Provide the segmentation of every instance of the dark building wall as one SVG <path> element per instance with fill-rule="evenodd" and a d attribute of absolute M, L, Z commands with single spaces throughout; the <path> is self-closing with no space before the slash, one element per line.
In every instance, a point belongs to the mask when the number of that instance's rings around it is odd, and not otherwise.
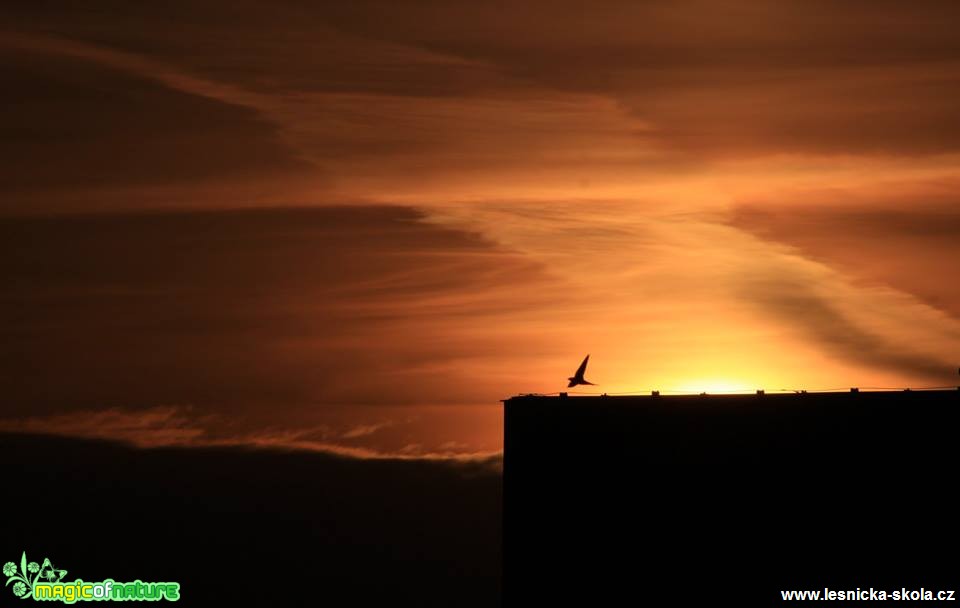
<path fill-rule="evenodd" d="M 549 605 L 553 602 L 585 602 L 591 605 L 689 605 L 696 602 L 734 601 L 738 605 L 778 605 L 781 589 L 937 588 L 960 589 L 960 561 L 957 556 L 957 446 L 960 391 L 725 396 L 617 397 L 516 397 L 505 401 L 504 506 L 504 601 L 507 606 Z"/>

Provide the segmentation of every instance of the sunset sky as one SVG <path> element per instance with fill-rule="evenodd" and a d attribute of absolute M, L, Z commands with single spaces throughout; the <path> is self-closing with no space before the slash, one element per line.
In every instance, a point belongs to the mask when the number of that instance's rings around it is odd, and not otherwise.
<path fill-rule="evenodd" d="M 215 0 L 138 3 L 115 1 L 10 2 L 0 28 L 0 68 L 4 80 L 0 140 L 0 384 L 5 390 L 0 429 L 128 440 L 140 445 L 242 444 L 327 450 L 364 457 L 482 458 L 502 449 L 500 399 L 524 392 L 557 392 L 586 353 L 592 354 L 587 376 L 603 392 L 700 391 L 956 386 L 960 349 L 960 3 L 953 1 L 569 2 Z"/>

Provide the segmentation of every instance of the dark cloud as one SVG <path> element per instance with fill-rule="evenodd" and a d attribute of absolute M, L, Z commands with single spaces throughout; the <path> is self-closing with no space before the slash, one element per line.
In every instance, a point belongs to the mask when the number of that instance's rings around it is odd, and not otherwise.
<path fill-rule="evenodd" d="M 836 3 L 783 2 L 771 5 L 742 2 L 715 2 L 678 5 L 633 2 L 524 4 L 424 3 L 397 5 L 382 2 L 341 4 L 330 11 L 330 20 L 350 32 L 414 45 L 496 66 L 501 73 L 550 89 L 594 93 L 613 97 L 648 126 L 637 137 L 670 150 L 696 156 L 735 157 L 787 152 L 813 153 L 924 154 L 957 150 L 960 116 L 952 100 L 960 93 L 960 45 L 949 24 L 960 18 L 960 9 L 953 3 L 936 1 L 915 3 Z M 367 17 L 374 13 L 390 16 L 376 21 Z"/>
<path fill-rule="evenodd" d="M 99 4 L 103 10 L 93 11 L 81 3 L 61 2 L 43 7 L 23 6 L 11 13 L 11 22 L 22 31 L 60 37 L 166 61 L 196 75 L 233 83 L 264 92 L 297 91 L 339 93 L 361 93 L 426 96 L 449 96 L 496 89 L 503 81 L 491 68 L 447 54 L 429 52 L 415 43 L 354 31 L 337 23 L 338 3 L 313 3 L 248 1 L 237 3 L 208 2 L 201 6 L 185 1 L 178 0 L 162 5 L 137 5 L 110 1 Z M 376 13 L 366 12 L 368 18 L 381 19 Z M 374 11 L 378 8 L 368 5 L 359 7 Z"/>
<path fill-rule="evenodd" d="M 266 122 L 252 110 L 173 90 L 152 81 L 76 58 L 9 51 L 0 53 L 0 76 L 5 84 L 3 111 L 0 115 L 0 185 L 7 195 L 1 209 L 24 211 L 17 197 L 30 192 L 50 191 L 68 198 L 72 189 L 160 185 L 167 187 L 180 183 L 219 179 L 246 179 L 252 174 L 266 177 L 305 171 L 309 167 L 278 139 L 275 125 Z"/>
<path fill-rule="evenodd" d="M 910 343 L 892 341 L 887 337 L 875 334 L 844 314 L 830 299 L 819 295 L 808 286 L 786 277 L 771 278 L 746 281 L 741 285 L 742 297 L 778 319 L 781 323 L 798 327 L 815 343 L 844 360 L 859 363 L 865 366 L 887 369 L 940 385 L 951 380 L 955 371 L 955 362 L 926 354 Z"/>
<path fill-rule="evenodd" d="M 960 44 L 951 25 L 960 19 L 957 3 L 934 0 L 923 2 L 834 3 L 793 1 L 768 4 L 735 1 L 683 4 L 611 1 L 599 4 L 576 1 L 512 3 L 438 2 L 366 2 L 297 2 L 190 3 L 136 4 L 112 2 L 93 12 L 86 3 L 64 2 L 16 7 L 9 22 L 21 31 L 60 36 L 163 61 L 189 73 L 275 95 L 349 94 L 420 99 L 421 105 L 391 107 L 359 121 L 378 135 L 369 141 L 365 127 L 345 141 L 320 128 L 315 144 L 332 155 L 355 146 L 375 151 L 377 145 L 442 156 L 451 152 L 482 164 L 482 155 L 460 144 L 473 138 L 455 137 L 434 149 L 428 144 L 450 128 L 431 100 L 508 98 L 532 100 L 564 99 L 567 94 L 601 96 L 631 115 L 619 125 L 638 147 L 654 145 L 663 154 L 695 159 L 736 158 L 786 153 L 895 155 L 955 152 L 960 138 L 960 111 L 953 101 L 960 93 Z M 301 120 L 331 125 L 359 120 L 346 107 Z M 402 128 L 413 117 L 425 121 L 412 131 Z M 564 116 L 557 116 L 554 131 L 563 131 Z M 502 112 L 506 125 L 516 108 Z M 536 125 L 526 125 L 526 135 L 536 132 Z M 367 99 L 370 108 L 386 103 Z M 288 129 L 298 119 L 288 115 Z M 510 149 L 496 141 L 494 149 Z"/>
<path fill-rule="evenodd" d="M 927 303 L 960 319 L 960 288 L 952 278 L 955 273 L 956 260 L 960 258 L 960 202 L 955 195 L 955 184 L 928 184 L 904 185 L 860 191 L 813 191 L 796 193 L 774 200 L 744 202 L 732 212 L 729 221 L 735 226 L 767 239 L 794 246 L 805 256 L 824 262 L 863 282 L 888 285 L 914 295 Z"/>
<path fill-rule="evenodd" d="M 485 403 L 496 420 L 495 404 L 503 389 L 463 363 L 502 352 L 515 326 L 501 321 L 543 295 L 516 294 L 516 285 L 550 285 L 539 268 L 469 233 L 424 224 L 419 213 L 400 207 L 337 207 L 332 208 L 0 219 L 0 272 L 6 285 L 0 303 L 0 383 L 4 388 L 7 417 L 121 408 L 145 409 L 159 405 L 192 407 L 191 420 L 215 413 L 219 431 L 247 435 L 252 429 L 297 428 L 336 422 L 344 431 L 363 425 L 388 423 L 383 431 L 356 439 L 390 443 L 396 450 L 410 442 L 412 410 L 366 412 L 355 407 Z M 468 427 L 457 431 L 455 414 L 412 421 L 435 444 L 472 437 L 491 450 L 498 435 L 492 427 L 473 437 Z M 479 430 L 485 417 L 459 411 L 460 418 Z M 460 390 L 473 377 L 470 395 Z"/>

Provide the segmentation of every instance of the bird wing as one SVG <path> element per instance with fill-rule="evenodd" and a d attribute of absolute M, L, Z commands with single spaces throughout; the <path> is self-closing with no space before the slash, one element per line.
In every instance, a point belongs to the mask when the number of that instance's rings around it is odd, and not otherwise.
<path fill-rule="evenodd" d="M 590 355 L 588 354 L 580 365 L 576 372 L 574 377 L 582 379 L 585 372 Z"/>

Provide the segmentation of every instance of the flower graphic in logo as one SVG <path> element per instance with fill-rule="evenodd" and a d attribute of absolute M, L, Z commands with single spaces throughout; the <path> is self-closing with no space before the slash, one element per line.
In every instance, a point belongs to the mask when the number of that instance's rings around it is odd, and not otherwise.
<path fill-rule="evenodd" d="M 28 562 L 24 551 L 18 566 L 15 562 L 7 562 L 3 565 L 2 572 L 7 578 L 5 585 L 9 586 L 13 583 L 11 589 L 14 595 L 22 599 L 27 599 L 33 595 L 34 585 L 39 582 L 60 582 L 68 571 L 55 568 L 49 558 L 45 558 L 41 565 L 36 562 Z"/>

